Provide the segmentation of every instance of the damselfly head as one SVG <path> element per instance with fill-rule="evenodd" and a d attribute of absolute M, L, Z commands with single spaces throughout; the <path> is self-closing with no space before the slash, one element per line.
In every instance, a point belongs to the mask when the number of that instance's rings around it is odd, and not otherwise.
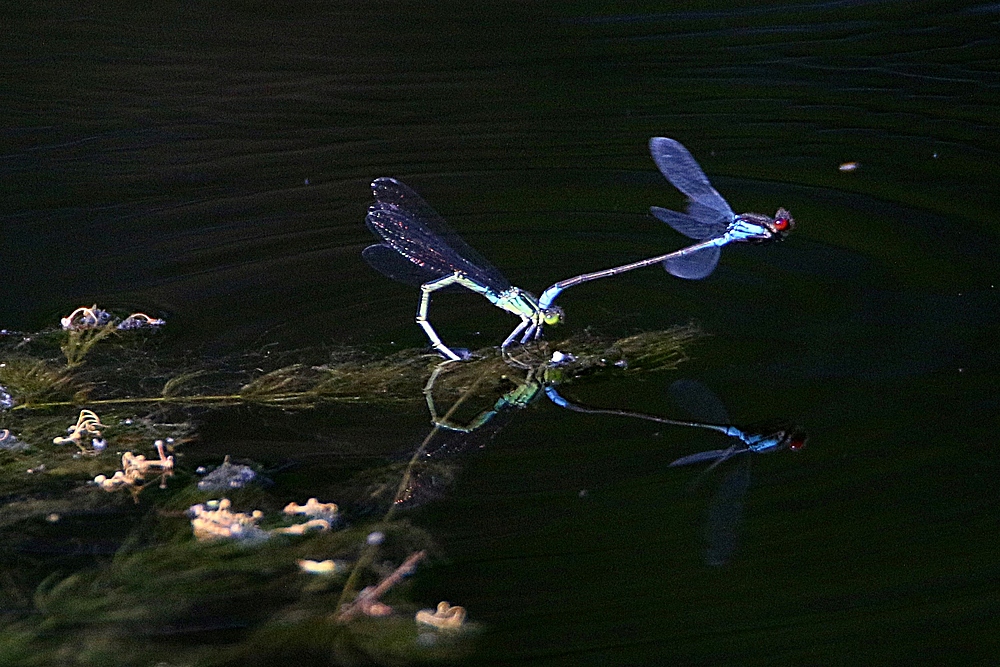
<path fill-rule="evenodd" d="M 773 220 L 770 225 L 773 232 L 781 238 L 785 236 L 794 229 L 795 223 L 790 213 L 785 208 L 779 208 L 775 215 Z"/>
<path fill-rule="evenodd" d="M 801 431 L 796 430 L 788 432 L 785 438 L 785 442 L 788 449 L 792 451 L 798 451 L 804 448 L 807 438 L 806 434 Z"/>
<path fill-rule="evenodd" d="M 807 438 L 806 433 L 796 426 L 786 421 L 782 420 L 776 423 L 760 424 L 754 427 L 749 427 L 744 431 L 746 435 L 744 441 L 752 451 L 761 452 L 774 452 L 786 450 L 797 451 L 805 446 Z"/>
<path fill-rule="evenodd" d="M 563 323 L 565 319 L 564 311 L 561 307 L 555 306 L 551 306 L 542 310 L 544 323 L 548 325 L 554 325 Z"/>
<path fill-rule="evenodd" d="M 760 244 L 783 239 L 795 225 L 789 213 L 783 209 L 780 209 L 774 218 L 765 214 L 751 212 L 739 214 L 729 228 L 729 232 L 735 235 L 735 240 L 753 244 Z"/>

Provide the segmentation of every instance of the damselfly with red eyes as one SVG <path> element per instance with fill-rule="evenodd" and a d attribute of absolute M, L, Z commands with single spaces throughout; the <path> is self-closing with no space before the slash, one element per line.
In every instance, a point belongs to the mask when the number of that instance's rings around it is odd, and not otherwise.
<path fill-rule="evenodd" d="M 700 242 L 671 253 L 600 271 L 584 274 L 555 283 L 542 293 L 538 304 L 543 308 L 550 307 L 557 295 L 568 287 L 660 263 L 674 276 L 689 279 L 702 279 L 711 274 L 718 263 L 722 246 L 735 242 L 758 244 L 784 239 L 795 226 L 794 220 L 786 209 L 780 208 L 774 216 L 756 213 L 735 214 L 727 202 L 714 188 L 689 151 L 676 140 L 663 137 L 653 137 L 649 144 L 652 156 L 663 175 L 689 199 L 688 212 L 682 213 L 655 206 L 650 209 L 651 213 L 680 233 Z"/>

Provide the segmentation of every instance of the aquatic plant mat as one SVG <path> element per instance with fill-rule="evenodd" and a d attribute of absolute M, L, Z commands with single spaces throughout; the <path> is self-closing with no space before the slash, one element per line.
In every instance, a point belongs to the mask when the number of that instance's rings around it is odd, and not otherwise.
<path fill-rule="evenodd" d="M 471 651 L 478 627 L 457 607 L 417 610 L 439 602 L 412 600 L 412 577 L 441 557 L 431 534 L 411 521 L 406 509 L 440 498 L 456 473 L 466 441 L 501 423 L 505 414 L 529 407 L 547 385 L 578 382 L 602 373 L 645 373 L 671 370 L 686 359 L 685 348 L 701 335 L 693 325 L 613 339 L 588 332 L 560 342 L 539 342 L 502 356 L 495 348 L 475 352 L 469 361 L 446 364 L 425 350 L 408 350 L 384 358 L 354 350 L 262 350 L 236 358 L 208 360 L 170 351 L 159 332 L 93 329 L 0 335 L 0 517 L 4 630 L 0 637 L 0 665 L 271 665 L 302 661 L 335 664 L 392 664 L 457 660 Z M 306 500 L 273 481 L 299 473 L 265 469 L 265 461 L 217 457 L 203 467 L 188 462 L 209 416 L 232 409 L 249 411 L 263 441 L 272 424 L 293 414 L 322 416 L 332 410 L 359 409 L 381 412 L 403 406 L 419 410 L 426 402 L 434 422 L 426 438 L 403 456 L 371 455 L 334 497 Z"/>

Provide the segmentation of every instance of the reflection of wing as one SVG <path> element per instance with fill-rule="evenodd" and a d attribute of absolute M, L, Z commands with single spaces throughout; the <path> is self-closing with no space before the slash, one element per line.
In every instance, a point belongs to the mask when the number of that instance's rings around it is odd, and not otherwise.
<path fill-rule="evenodd" d="M 748 461 L 745 459 L 724 478 L 707 509 L 705 531 L 706 546 L 705 559 L 706 564 L 712 566 L 721 566 L 728 562 L 738 545 L 738 532 L 742 520 L 745 496 L 751 483 Z"/>
<path fill-rule="evenodd" d="M 509 288 L 510 284 L 503 274 L 450 230 L 439 215 L 418 195 L 402 183 L 390 178 L 379 178 L 372 183 L 373 193 L 377 200 L 370 208 L 366 218 L 367 227 L 385 241 L 385 245 L 392 248 L 426 273 L 440 277 L 459 272 L 477 283 L 499 292 Z M 393 266 L 386 269 L 376 265 L 377 269 L 388 275 Z M 381 254 L 375 258 L 382 261 Z"/>
<path fill-rule="evenodd" d="M 649 147 L 653 158 L 662 174 L 679 190 L 688 197 L 691 203 L 689 210 L 690 216 L 707 225 L 716 225 L 721 218 L 727 225 L 735 216 L 725 199 L 714 189 L 698 164 L 688 150 L 678 142 L 672 139 L 661 137 L 655 137 L 650 140 Z"/>
<path fill-rule="evenodd" d="M 708 461 L 712 461 L 716 463 L 720 463 L 731 456 L 734 452 L 733 448 L 726 448 L 728 449 L 709 450 L 686 456 L 675 460 L 668 465 L 671 467 L 681 466 Z"/>
<path fill-rule="evenodd" d="M 707 423 L 726 425 L 730 425 L 730 418 L 722 402 L 714 392 L 698 380 L 680 379 L 671 384 L 668 391 L 675 403 L 691 417 Z"/>

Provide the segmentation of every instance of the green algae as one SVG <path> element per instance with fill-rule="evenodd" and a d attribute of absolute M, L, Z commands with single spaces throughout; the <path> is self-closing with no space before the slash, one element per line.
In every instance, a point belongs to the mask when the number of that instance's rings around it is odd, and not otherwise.
<path fill-rule="evenodd" d="M 701 335 L 694 326 L 615 339 L 587 332 L 557 343 L 541 341 L 519 349 L 510 358 L 491 348 L 474 352 L 469 361 L 441 366 L 440 357 L 411 349 L 384 358 L 341 348 L 317 360 L 315 350 L 289 363 L 290 354 L 201 361 L 160 348 L 155 334 L 97 329 L 0 338 L 0 383 L 14 404 L 0 411 L 0 428 L 9 430 L 26 448 L 0 452 L 0 534 L 3 538 L 0 591 L 9 622 L 0 644 L 0 662 L 13 665 L 272 664 L 303 659 L 329 663 L 392 664 L 459 660 L 471 650 L 477 626 L 450 633 L 422 629 L 413 622 L 412 582 L 395 585 L 382 598 L 395 612 L 384 619 L 340 614 L 366 586 L 378 584 L 412 553 L 428 552 L 428 568 L 441 556 L 430 533 L 412 523 L 404 512 L 418 476 L 432 474 L 446 483 L 456 475 L 457 461 L 425 456 L 442 428 L 435 425 L 407 461 L 372 466 L 346 485 L 364 488 L 365 512 L 351 512 L 333 530 L 299 536 L 276 535 L 259 542 L 194 540 L 187 508 L 225 495 L 239 511 L 262 510 L 261 530 L 286 526 L 293 521 L 280 512 L 285 500 L 258 482 L 221 492 L 198 489 L 199 477 L 183 461 L 184 448 L 199 437 L 199 424 L 209 411 L 245 406 L 255 409 L 261 432 L 267 432 L 269 411 L 317 411 L 333 405 L 389 405 L 425 402 L 428 378 L 438 369 L 432 389 L 449 420 L 476 402 L 524 409 L 544 385 L 584 381 L 591 374 L 652 372 L 673 369 L 686 359 L 684 349 Z M 155 440 L 163 441 L 166 455 L 181 455 L 176 468 L 125 491 L 104 492 L 91 481 L 98 475 L 111 476 L 125 450 L 149 456 Z M 54 444 L 85 408 L 98 413 L 107 449 Z M 333 560 L 344 565 L 333 575 L 309 575 L 298 566 L 300 560 Z"/>

